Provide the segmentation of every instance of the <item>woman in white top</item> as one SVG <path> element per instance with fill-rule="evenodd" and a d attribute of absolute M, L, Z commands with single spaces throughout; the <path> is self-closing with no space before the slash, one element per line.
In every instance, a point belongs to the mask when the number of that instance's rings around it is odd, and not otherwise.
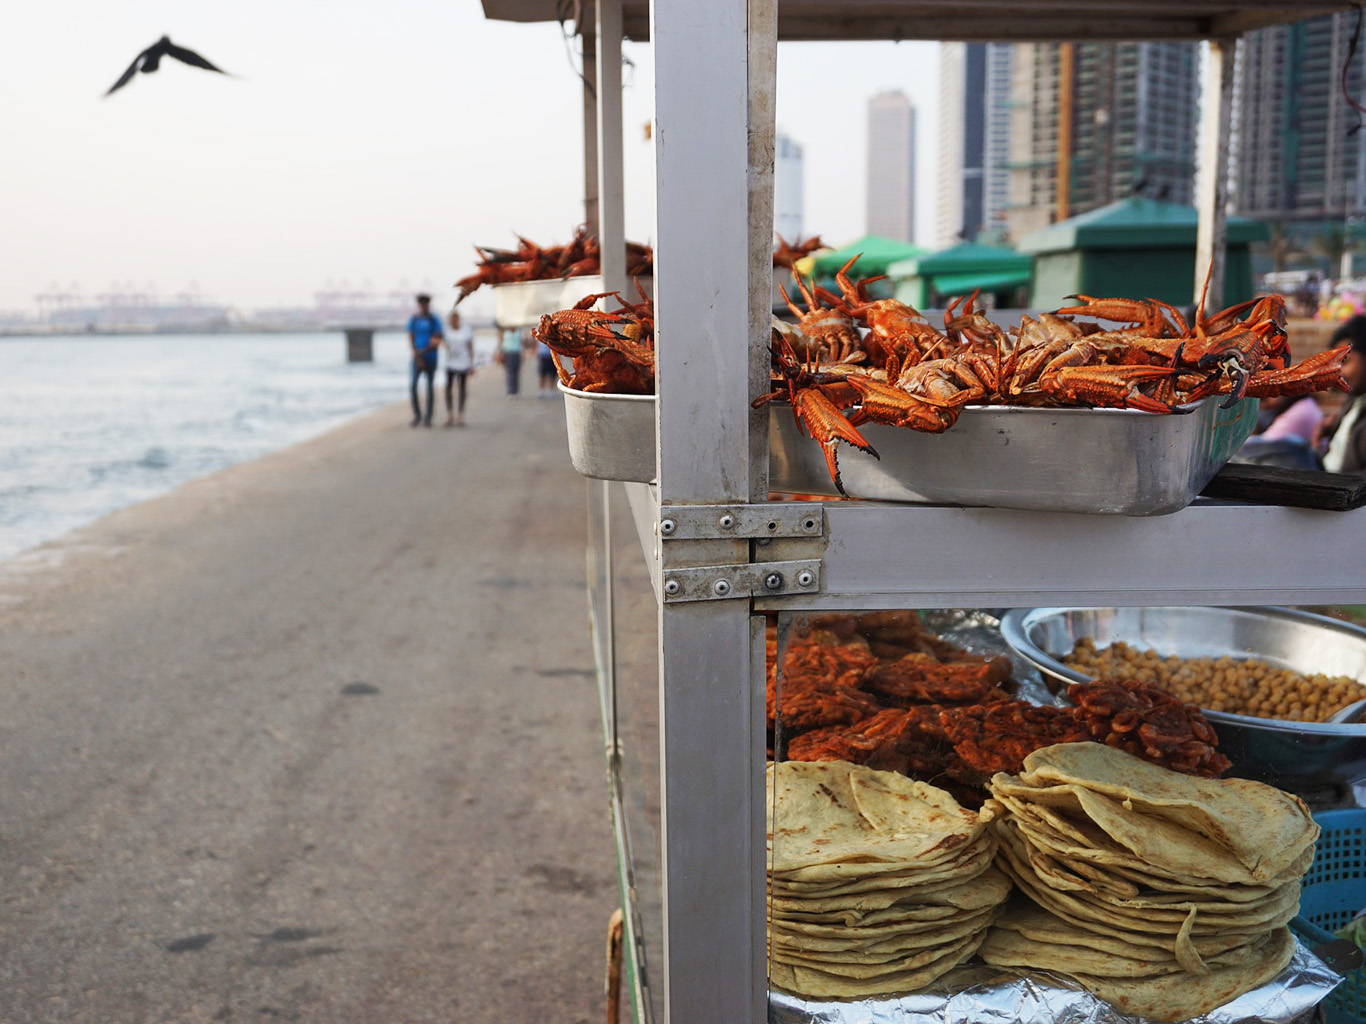
<path fill-rule="evenodd" d="M 445 427 L 463 427 L 467 388 L 467 379 L 473 372 L 473 333 L 470 327 L 462 326 L 459 312 L 451 311 L 449 319 L 450 328 L 441 347 L 441 351 L 445 366 L 445 403 L 448 415 Z M 458 400 L 453 409 L 452 393 L 453 387 L 458 381 Z"/>

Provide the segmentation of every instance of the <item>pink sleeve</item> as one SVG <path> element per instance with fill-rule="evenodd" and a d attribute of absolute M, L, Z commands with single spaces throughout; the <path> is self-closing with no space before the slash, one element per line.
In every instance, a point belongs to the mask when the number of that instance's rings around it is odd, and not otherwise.
<path fill-rule="evenodd" d="M 1266 440 L 1283 439 L 1289 437 L 1297 437 L 1307 441 L 1311 440 L 1314 429 L 1324 416 L 1314 399 L 1306 397 L 1296 402 L 1287 409 L 1259 436 Z"/>

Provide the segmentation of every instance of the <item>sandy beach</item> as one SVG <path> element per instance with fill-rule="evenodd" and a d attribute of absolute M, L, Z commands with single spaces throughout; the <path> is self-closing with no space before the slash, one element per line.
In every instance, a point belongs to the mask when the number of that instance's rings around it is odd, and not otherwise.
<path fill-rule="evenodd" d="M 568 466 L 560 401 L 504 401 L 499 371 L 476 374 L 467 429 L 409 429 L 406 402 L 364 417 L 317 439 L 179 488 L 0 565 L 0 1022 L 299 1021 L 303 1022 L 598 1021 L 601 1017 L 606 918 L 617 903 L 584 591 L 585 482 Z"/>

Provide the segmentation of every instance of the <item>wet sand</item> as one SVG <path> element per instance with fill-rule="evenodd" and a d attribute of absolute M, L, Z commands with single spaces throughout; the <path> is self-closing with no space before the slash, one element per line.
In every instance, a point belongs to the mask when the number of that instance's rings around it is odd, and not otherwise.
<path fill-rule="evenodd" d="M 304 444 L 198 481 L 0 565 L 0 1022 L 302 1021 L 307 1022 L 595 1021 L 601 1020 L 604 930 L 616 896 L 583 580 L 585 483 L 568 466 L 560 401 L 503 400 L 500 374 L 493 367 L 475 376 L 467 429 L 409 429 L 406 404 L 387 408 Z"/>

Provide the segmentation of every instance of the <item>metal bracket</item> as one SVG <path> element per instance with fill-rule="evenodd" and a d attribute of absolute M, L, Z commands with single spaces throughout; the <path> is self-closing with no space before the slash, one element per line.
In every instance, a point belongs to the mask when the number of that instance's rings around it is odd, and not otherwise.
<path fill-rule="evenodd" d="M 663 576 L 663 593 L 665 603 L 816 593 L 820 592 L 820 559 L 703 566 L 665 570 Z"/>
<path fill-rule="evenodd" d="M 815 538 L 823 535 L 824 525 L 823 506 L 818 503 L 783 503 L 766 504 L 662 506 L 656 532 L 662 540 L 706 540 L 792 538 Z"/>

